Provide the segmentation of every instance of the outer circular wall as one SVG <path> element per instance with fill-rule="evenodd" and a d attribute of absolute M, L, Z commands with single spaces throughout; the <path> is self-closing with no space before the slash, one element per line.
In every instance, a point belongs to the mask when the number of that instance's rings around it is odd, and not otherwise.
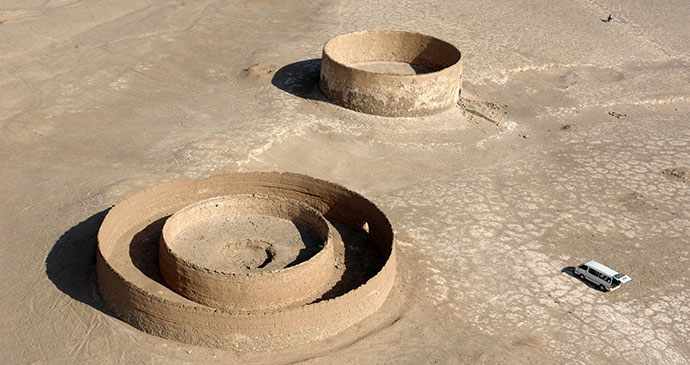
<path fill-rule="evenodd" d="M 160 271 L 167 284 L 176 292 L 193 301 L 216 308 L 235 310 L 263 310 L 280 308 L 305 300 L 324 287 L 330 278 L 334 269 L 334 259 L 333 244 L 328 224 L 321 214 L 307 205 L 291 199 L 276 197 L 245 195 L 236 195 L 212 198 L 190 205 L 177 212 L 167 220 L 162 232 L 159 256 Z M 238 273 L 217 271 L 198 266 L 177 255 L 167 243 L 186 225 L 220 215 L 235 215 L 244 213 L 267 215 L 292 221 L 309 229 L 318 235 L 324 246 L 311 258 L 297 265 L 279 270 Z"/>
<path fill-rule="evenodd" d="M 97 268 L 99 289 L 105 303 L 118 317 L 137 328 L 158 336 L 192 344 L 229 348 L 239 351 L 267 350 L 283 348 L 327 338 L 344 330 L 378 310 L 391 290 L 395 275 L 395 252 L 392 228 L 387 218 L 376 206 L 364 197 L 341 186 L 302 175 L 286 173 L 236 173 L 215 176 L 204 180 L 177 180 L 152 187 L 125 199 L 110 210 L 102 224 L 98 236 Z M 379 272 L 362 285 L 336 298 L 294 308 L 261 312 L 241 312 L 212 308 L 186 299 L 162 284 L 148 277 L 137 268 L 128 254 L 128 249 L 134 235 L 153 222 L 170 215 L 191 203 L 217 196 L 253 193 L 279 196 L 301 201 L 313 207 L 327 218 L 332 218 L 352 227 L 362 227 L 367 222 L 371 242 L 386 259 Z"/>
<path fill-rule="evenodd" d="M 374 30 L 345 34 L 329 40 L 323 48 L 320 82 L 320 89 L 334 103 L 356 111 L 385 116 L 418 116 L 434 114 L 455 105 L 458 100 L 461 86 L 462 62 L 460 51 L 452 45 L 436 38 L 416 33 L 390 30 Z M 413 75 L 398 75 L 370 72 L 351 67 L 353 63 L 383 61 L 402 62 L 424 67 L 435 72 Z"/>

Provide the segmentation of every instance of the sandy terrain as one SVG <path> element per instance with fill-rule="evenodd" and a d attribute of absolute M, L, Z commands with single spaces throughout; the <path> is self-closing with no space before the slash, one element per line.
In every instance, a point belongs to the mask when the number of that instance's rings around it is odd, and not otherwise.
<path fill-rule="evenodd" d="M 687 25 L 690 9 L 685 1 L 576 0 L 572 2 L 478 1 L 331 1 L 90 1 L 0 2 L 0 265 L 0 352 L 8 363 L 231 363 L 235 362 L 386 363 L 686 363 L 690 362 L 690 35 Z M 187 345 L 148 335 L 119 320 L 105 309 L 94 286 L 96 233 L 108 207 L 147 186 L 179 177 L 199 178 L 227 171 L 294 171 L 341 184 L 373 200 L 393 222 L 398 246 L 399 274 L 395 293 L 378 314 L 333 339 L 279 353 L 242 354 Z M 327 39 L 343 33 L 374 28 L 391 28 L 425 33 L 453 43 L 463 51 L 463 99 L 452 109 L 429 118 L 390 118 L 359 114 L 328 103 L 317 91 L 320 51 Z M 633 277 L 620 290 L 604 294 L 569 275 L 569 268 L 593 258 Z"/>

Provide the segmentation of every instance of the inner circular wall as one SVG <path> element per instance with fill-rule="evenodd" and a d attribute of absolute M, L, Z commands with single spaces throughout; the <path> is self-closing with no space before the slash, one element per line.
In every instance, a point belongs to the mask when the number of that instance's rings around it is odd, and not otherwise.
<path fill-rule="evenodd" d="M 328 41 L 323 48 L 320 82 L 321 91 L 334 103 L 350 109 L 366 113 L 387 116 L 419 116 L 437 113 L 456 104 L 460 95 L 462 68 L 462 55 L 456 47 L 442 40 L 417 33 L 391 30 L 373 30 L 340 35 Z M 357 68 L 356 64 L 376 61 L 399 62 L 427 68 L 432 72 L 413 75 L 401 75 L 367 71 Z"/>
<path fill-rule="evenodd" d="M 159 255 L 159 265 L 162 276 L 170 288 L 185 297 L 199 303 L 218 308 L 252 311 L 281 308 L 299 303 L 312 296 L 326 285 L 334 269 L 334 253 L 328 224 L 321 214 L 306 204 L 287 198 L 243 194 L 212 198 L 191 204 L 172 215 L 165 223 L 161 237 Z M 179 241 L 178 237 L 185 228 L 197 223 L 225 216 L 240 215 L 244 214 L 261 215 L 275 217 L 298 225 L 316 234 L 322 246 L 316 254 L 305 261 L 293 266 L 273 270 L 227 271 L 213 270 L 196 260 L 183 249 L 192 244 L 200 245 L 197 249 L 202 251 L 206 248 L 198 242 Z"/>
<path fill-rule="evenodd" d="M 372 203 L 362 196 L 339 185 L 297 174 L 285 173 L 232 173 L 199 180 L 177 180 L 155 186 L 133 195 L 119 203 L 109 211 L 100 228 L 98 236 L 97 270 L 99 290 L 106 306 L 124 321 L 141 330 L 161 337 L 204 346 L 221 347 L 239 351 L 250 351 L 279 349 L 328 338 L 354 325 L 379 309 L 390 292 L 395 276 L 395 253 L 392 228 L 386 216 Z M 332 299 L 319 301 L 295 308 L 250 312 L 213 308 L 187 299 L 142 272 L 134 263 L 128 252 L 130 244 L 136 234 L 155 222 L 162 220 L 191 203 L 217 196 L 254 193 L 284 197 L 306 203 L 327 218 L 358 229 L 368 224 L 370 242 L 384 259 L 381 268 L 362 285 Z"/>

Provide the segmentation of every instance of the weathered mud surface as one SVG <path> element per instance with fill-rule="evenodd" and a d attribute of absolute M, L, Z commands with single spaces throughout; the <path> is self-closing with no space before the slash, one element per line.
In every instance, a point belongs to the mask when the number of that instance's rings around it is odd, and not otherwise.
<path fill-rule="evenodd" d="M 214 198 L 193 204 L 180 210 L 167 220 L 161 243 L 181 259 L 192 265 L 205 268 L 211 271 L 231 273 L 242 273 L 278 270 L 297 265 L 310 259 L 324 248 L 331 237 L 327 222 L 318 212 L 299 202 L 269 197 L 245 196 L 240 195 Z"/>

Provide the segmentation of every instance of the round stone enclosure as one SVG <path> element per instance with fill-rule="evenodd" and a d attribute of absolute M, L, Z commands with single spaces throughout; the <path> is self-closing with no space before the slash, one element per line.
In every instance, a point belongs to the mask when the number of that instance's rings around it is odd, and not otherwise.
<path fill-rule="evenodd" d="M 327 98 L 336 104 L 360 112 L 391 117 L 431 115 L 446 109 L 456 104 L 460 95 L 462 72 L 462 61 L 461 52 L 451 44 L 430 36 L 410 32 L 390 30 L 374 30 L 351 33 L 338 36 L 328 41 L 323 48 L 320 82 L 320 88 Z"/>
<path fill-rule="evenodd" d="M 320 213 L 306 204 L 290 199 L 256 194 L 252 195 L 243 194 L 216 197 L 189 205 L 172 215 L 163 226 L 160 244 L 159 261 L 161 275 L 170 288 L 187 298 L 196 302 L 218 308 L 252 311 L 281 308 L 303 302 L 321 290 L 329 282 L 334 266 L 334 255 L 328 223 Z"/>
<path fill-rule="evenodd" d="M 96 267 L 100 294 L 106 307 L 122 320 L 143 331 L 161 337 L 197 345 L 223 348 L 235 351 L 267 351 L 287 348 L 329 338 L 364 320 L 380 308 L 390 293 L 396 274 L 396 257 L 391 224 L 383 212 L 368 199 L 340 185 L 298 174 L 274 173 L 230 173 L 197 180 L 178 179 L 148 188 L 125 199 L 110 209 L 99 229 Z M 189 205 L 215 197 L 242 194 L 258 194 L 295 200 L 314 208 L 336 229 L 331 228 L 335 247 L 345 249 L 344 259 L 335 265 L 346 270 L 332 277 L 333 287 L 310 302 L 284 308 L 258 311 L 245 311 L 216 308 L 193 301 L 177 293 L 166 284 L 159 271 L 159 242 L 162 229 L 168 218 Z M 366 238 L 353 249 L 348 248 L 357 242 L 355 232 L 362 232 Z M 377 264 L 362 272 L 359 265 L 373 260 Z M 363 274 L 360 281 L 350 281 L 353 274 Z M 369 256 L 357 256 L 370 251 Z"/>

